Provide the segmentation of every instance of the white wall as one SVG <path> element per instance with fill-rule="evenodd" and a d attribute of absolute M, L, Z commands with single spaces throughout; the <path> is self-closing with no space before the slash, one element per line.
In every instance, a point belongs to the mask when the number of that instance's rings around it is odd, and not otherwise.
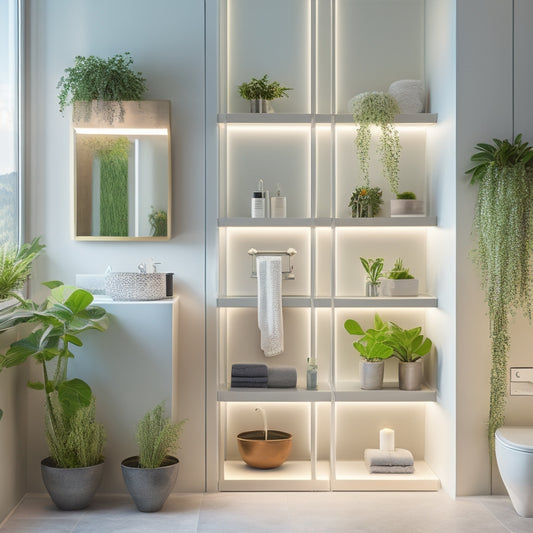
<path fill-rule="evenodd" d="M 135 270 L 139 261 L 152 257 L 161 261 L 163 270 L 175 272 L 175 293 L 180 295 L 178 417 L 189 419 L 184 431 L 180 453 L 181 468 L 176 490 L 204 491 L 204 427 L 205 423 L 204 380 L 204 70 L 204 3 L 197 0 L 112 0 L 27 0 L 28 132 L 27 238 L 41 234 L 47 246 L 46 255 L 35 270 L 31 296 L 44 295 L 37 283 L 51 279 L 60 279 L 67 283 L 75 283 L 75 273 L 103 273 L 108 264 L 115 270 Z M 110 243 L 74 242 L 70 238 L 71 177 L 69 173 L 69 147 L 70 109 L 63 118 L 58 110 L 56 85 L 65 68 L 72 65 L 75 55 L 110 56 L 130 50 L 134 60 L 133 68 L 143 73 L 149 88 L 148 99 L 171 99 L 173 199 L 173 239 L 162 243 Z M 38 462 L 47 454 L 41 427 L 40 398 L 31 390 L 28 449 L 28 491 L 42 490 Z"/>

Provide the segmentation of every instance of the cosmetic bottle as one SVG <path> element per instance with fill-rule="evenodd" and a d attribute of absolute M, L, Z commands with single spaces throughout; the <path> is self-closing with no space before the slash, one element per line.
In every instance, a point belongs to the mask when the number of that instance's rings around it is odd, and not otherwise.
<path fill-rule="evenodd" d="M 286 197 L 282 197 L 279 184 L 278 183 L 275 197 L 271 197 L 271 218 L 287 218 L 287 210 Z"/>
<path fill-rule="evenodd" d="M 306 374 L 307 380 L 306 379 L 307 390 L 317 390 L 318 365 L 316 359 L 308 356 L 307 361 L 307 370 Z"/>
<path fill-rule="evenodd" d="M 265 218 L 266 214 L 265 201 L 265 195 L 263 183 L 263 179 L 260 179 L 259 182 L 258 190 L 253 192 L 251 202 L 251 218 Z"/>

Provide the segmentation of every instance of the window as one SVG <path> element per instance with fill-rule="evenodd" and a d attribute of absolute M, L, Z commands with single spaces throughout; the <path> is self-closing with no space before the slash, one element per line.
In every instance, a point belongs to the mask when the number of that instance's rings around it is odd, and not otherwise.
<path fill-rule="evenodd" d="M 20 82 L 19 78 L 20 68 L 20 26 L 19 5 L 22 0 L 0 0 L 0 243 L 8 241 L 14 243 L 20 243 L 20 216 L 21 212 L 20 191 L 21 178 L 20 173 L 20 129 L 19 96 Z"/>

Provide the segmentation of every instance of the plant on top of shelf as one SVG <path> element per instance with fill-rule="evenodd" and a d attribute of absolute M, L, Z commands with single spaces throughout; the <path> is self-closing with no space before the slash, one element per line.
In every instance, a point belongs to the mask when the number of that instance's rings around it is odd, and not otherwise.
<path fill-rule="evenodd" d="M 383 387 L 384 361 L 393 355 L 393 350 L 386 342 L 388 338 L 388 326 L 376 312 L 374 319 L 374 328 L 369 328 L 365 331 L 359 323 L 352 319 L 345 320 L 344 327 L 350 335 L 360 336 L 359 340 L 353 342 L 353 346 L 360 355 L 362 359 L 359 366 L 360 370 L 360 385 L 363 390 L 379 390 Z"/>
<path fill-rule="evenodd" d="M 389 279 L 399 280 L 402 279 L 414 279 L 414 276 L 409 273 L 409 268 L 404 266 L 402 258 L 397 258 L 392 269 L 386 274 L 386 278 Z"/>
<path fill-rule="evenodd" d="M 378 150 L 383 167 L 384 174 L 390 185 L 391 190 L 394 194 L 398 194 L 400 152 L 401 148 L 398 130 L 393 125 L 393 120 L 399 112 L 399 106 L 397 100 L 389 94 L 381 92 L 366 92 L 357 95 L 351 99 L 349 105 L 352 110 L 354 121 L 358 127 L 356 132 L 355 143 L 360 164 L 360 170 L 363 186 L 369 187 L 369 152 L 372 133 L 370 126 L 375 125 L 379 127 L 382 133 L 378 146 Z"/>
<path fill-rule="evenodd" d="M 351 207 L 353 218 L 365 217 L 373 217 L 378 215 L 383 204 L 382 195 L 382 190 L 378 187 L 357 187 L 351 197 L 348 206 Z"/>
<path fill-rule="evenodd" d="M 0 246 L 0 300 L 4 300 L 14 296 L 13 291 L 21 289 L 30 274 L 32 262 L 37 258 L 45 247 L 45 245 L 39 242 L 40 237 L 36 237 L 31 243 L 25 243 L 19 247 L 7 242 Z"/>
<path fill-rule="evenodd" d="M 57 86 L 60 91 L 58 96 L 60 113 L 63 113 L 65 108 L 71 104 L 75 104 L 73 117 L 77 120 L 90 117 L 92 101 L 97 101 L 96 111 L 110 124 L 116 119 L 123 120 L 124 110 L 121 101 L 141 100 L 146 92 L 146 81 L 141 72 L 134 72 L 130 66 L 133 62 L 129 52 L 104 59 L 94 56 L 75 56 L 74 66 L 65 68 L 65 73 L 60 79 Z M 115 102 L 115 105 L 104 104 L 104 102 Z"/>
<path fill-rule="evenodd" d="M 385 278 L 382 283 L 382 292 L 384 296 L 397 297 L 414 296 L 418 296 L 419 285 L 419 281 L 410 273 L 408 268 L 404 266 L 402 258 L 397 258 L 392 269 L 386 273 Z"/>
<path fill-rule="evenodd" d="M 416 200 L 416 194 L 410 191 L 404 191 L 406 192 L 398 193 L 397 192 L 396 198 L 400 200 Z"/>
<path fill-rule="evenodd" d="M 507 384 L 507 368 L 510 343 L 509 320 L 520 307 L 527 318 L 531 319 L 533 274 L 532 268 L 533 216 L 533 148 L 518 134 L 513 141 L 493 139 L 493 144 L 480 143 L 474 148 L 478 151 L 470 158 L 475 165 L 465 172 L 471 175 L 471 183 L 480 185 L 474 215 L 473 227 L 478 239 L 478 245 L 473 257 L 479 271 L 489 313 L 492 367 L 490 382 L 490 401 L 488 431 L 491 466 L 494 449 L 495 431 L 504 424 Z"/>
<path fill-rule="evenodd" d="M 360 258 L 361 263 L 367 275 L 366 289 L 365 292 L 366 296 L 378 296 L 378 291 L 380 283 L 380 280 L 383 276 L 382 272 L 384 267 L 384 258 L 368 259 L 361 257 Z"/>
<path fill-rule="evenodd" d="M 238 88 L 239 93 L 242 98 L 251 102 L 251 112 L 255 112 L 264 113 L 272 110 L 270 104 L 272 100 L 283 97 L 288 97 L 287 91 L 292 90 L 292 88 L 282 86 L 278 81 L 270 81 L 267 73 L 261 79 L 252 78 L 250 82 L 243 82 Z"/>

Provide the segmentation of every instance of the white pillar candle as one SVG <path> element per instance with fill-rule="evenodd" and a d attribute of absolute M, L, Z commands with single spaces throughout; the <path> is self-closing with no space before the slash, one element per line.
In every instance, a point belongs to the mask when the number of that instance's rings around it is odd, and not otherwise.
<path fill-rule="evenodd" d="M 395 439 L 394 430 L 388 428 L 384 428 L 380 430 L 380 451 L 394 451 L 395 447 Z"/>

